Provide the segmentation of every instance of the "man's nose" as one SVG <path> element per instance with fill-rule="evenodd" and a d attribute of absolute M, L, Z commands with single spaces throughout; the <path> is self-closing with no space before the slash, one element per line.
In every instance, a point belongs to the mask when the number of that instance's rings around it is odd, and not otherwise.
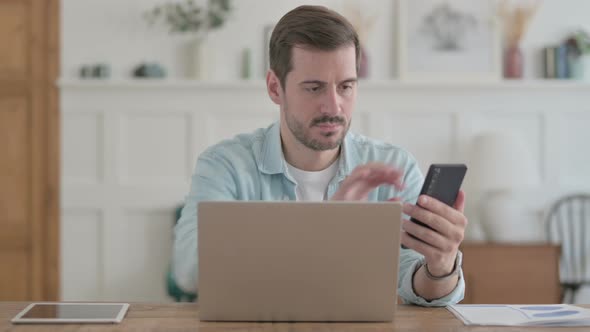
<path fill-rule="evenodd" d="M 340 97 L 337 91 L 337 88 L 329 88 L 326 93 L 324 97 L 322 102 L 321 109 L 322 113 L 328 115 L 334 115 L 339 114 L 341 110 L 340 101 Z"/>

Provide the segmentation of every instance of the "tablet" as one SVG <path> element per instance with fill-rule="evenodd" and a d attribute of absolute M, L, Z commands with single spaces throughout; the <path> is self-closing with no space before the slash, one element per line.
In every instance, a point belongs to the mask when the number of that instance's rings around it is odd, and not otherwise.
<path fill-rule="evenodd" d="M 32 303 L 14 317 L 11 321 L 13 323 L 85 323 L 120 323 L 128 310 L 129 304 L 125 303 L 71 303 L 49 302 Z"/>

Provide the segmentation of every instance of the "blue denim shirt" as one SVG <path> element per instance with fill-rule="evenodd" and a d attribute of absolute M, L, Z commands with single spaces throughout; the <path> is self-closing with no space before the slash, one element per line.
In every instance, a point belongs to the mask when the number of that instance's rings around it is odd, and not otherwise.
<path fill-rule="evenodd" d="M 173 266 L 173 274 L 178 285 L 187 292 L 195 292 L 197 288 L 198 263 L 197 258 L 197 203 L 201 201 L 246 200 L 260 200 L 269 201 L 296 200 L 296 183 L 287 173 L 281 144 L 279 123 L 275 123 L 267 128 L 257 130 L 250 134 L 241 134 L 232 139 L 223 141 L 209 148 L 199 156 L 192 179 L 191 187 L 175 231 Z M 423 176 L 414 158 L 405 150 L 386 143 L 380 142 L 349 132 L 344 139 L 336 175 L 328 185 L 327 198 L 331 198 L 338 189 L 341 182 L 358 166 L 371 162 L 382 162 L 404 171 L 405 190 L 399 191 L 391 186 L 381 186 L 369 193 L 369 201 L 385 201 L 393 197 L 401 197 L 404 202 L 416 203 L 423 181 Z M 426 306 L 443 306 L 456 303 L 463 299 L 465 286 L 462 271 L 457 287 L 447 296 L 429 302 L 415 294 L 412 284 L 413 273 L 420 267 L 424 260 L 422 255 L 410 249 L 401 249 L 398 283 L 398 294 L 405 302 Z"/>

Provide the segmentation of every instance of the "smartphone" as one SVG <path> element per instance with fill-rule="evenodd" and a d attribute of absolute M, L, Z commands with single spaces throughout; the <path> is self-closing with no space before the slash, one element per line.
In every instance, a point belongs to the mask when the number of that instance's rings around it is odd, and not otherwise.
<path fill-rule="evenodd" d="M 428 172 L 421 190 L 420 195 L 426 195 L 434 198 L 450 206 L 454 205 L 465 175 L 467 170 L 466 164 L 432 164 L 429 168 Z M 414 218 L 411 218 L 410 220 L 425 227 L 431 228 L 425 224 Z"/>
<path fill-rule="evenodd" d="M 463 164 L 432 164 L 429 169 L 419 195 L 426 195 L 434 198 L 450 206 L 453 206 L 455 202 L 467 170 L 467 166 Z M 428 228 L 432 228 L 412 217 L 410 220 L 415 223 Z"/>

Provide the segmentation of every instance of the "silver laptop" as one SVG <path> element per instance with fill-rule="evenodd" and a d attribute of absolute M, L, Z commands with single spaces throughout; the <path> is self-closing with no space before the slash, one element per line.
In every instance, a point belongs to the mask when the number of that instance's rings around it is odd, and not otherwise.
<path fill-rule="evenodd" d="M 397 285 L 400 243 L 401 203 L 327 202 L 319 203 L 293 202 L 239 202 L 201 202 L 198 209 L 199 301 L 199 318 L 208 321 L 392 321 L 397 300 Z"/>

